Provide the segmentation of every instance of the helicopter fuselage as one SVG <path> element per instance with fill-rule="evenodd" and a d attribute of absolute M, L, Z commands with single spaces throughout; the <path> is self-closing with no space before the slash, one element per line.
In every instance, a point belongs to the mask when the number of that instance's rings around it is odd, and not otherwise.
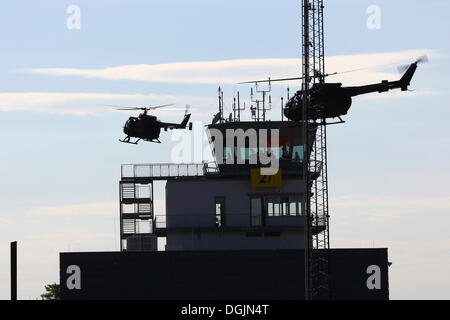
<path fill-rule="evenodd" d="M 360 86 L 342 87 L 342 83 L 326 83 L 322 82 L 316 83 L 310 88 L 308 96 L 309 100 L 308 120 L 312 120 L 334 118 L 346 115 L 352 104 L 352 97 L 365 94 L 376 92 L 380 93 L 395 89 L 407 90 L 411 80 L 417 68 L 418 61 L 411 64 L 399 81 L 390 81 L 384 80 L 379 83 Z M 303 107 L 304 91 L 300 90 L 286 103 L 284 110 L 284 115 L 289 119 L 295 121 L 301 121 L 304 117 Z"/>
<path fill-rule="evenodd" d="M 352 96 L 342 87 L 341 83 L 325 83 L 321 84 L 315 84 L 310 90 L 310 103 L 309 118 L 313 120 L 338 117 L 347 113 L 352 103 Z M 284 114 L 289 120 L 299 121 L 303 119 L 303 91 L 298 91 L 286 104 L 284 110 Z"/>
<path fill-rule="evenodd" d="M 184 129 L 188 127 L 192 131 L 192 123 L 188 123 L 190 118 L 191 114 L 186 113 L 181 123 L 176 123 L 162 122 L 158 120 L 155 116 L 148 115 L 145 110 L 143 114 L 142 112 L 138 117 L 130 117 L 125 124 L 123 130 L 126 136 L 121 142 L 136 144 L 141 139 L 146 141 L 160 143 L 159 138 L 162 128 L 166 131 L 169 129 Z M 137 141 L 131 142 L 130 137 L 137 138 Z"/>
<path fill-rule="evenodd" d="M 160 136 L 161 128 L 161 123 L 156 117 L 142 114 L 137 117 L 130 117 L 125 124 L 123 131 L 127 136 L 139 138 L 146 140 L 156 139 Z"/>

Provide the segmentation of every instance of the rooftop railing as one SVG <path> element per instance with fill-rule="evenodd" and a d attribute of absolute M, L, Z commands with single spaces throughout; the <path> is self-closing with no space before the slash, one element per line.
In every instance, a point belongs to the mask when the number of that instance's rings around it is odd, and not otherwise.
<path fill-rule="evenodd" d="M 126 179 L 127 178 L 157 178 L 161 179 L 164 178 L 187 177 L 193 177 L 202 176 L 216 172 L 217 172 L 217 168 L 214 163 L 208 162 L 201 163 L 181 164 L 168 163 L 152 164 L 123 164 L 121 167 L 121 177 Z"/>
<path fill-rule="evenodd" d="M 219 228 L 223 227 L 230 228 L 266 227 L 302 227 L 304 224 L 304 216 L 300 215 L 288 215 L 268 216 L 264 217 L 260 215 L 254 216 L 250 216 L 250 214 L 227 214 L 223 220 L 213 214 L 180 214 L 178 215 L 156 215 L 154 218 L 154 225 L 155 229 L 172 229 L 215 228 Z"/>
<path fill-rule="evenodd" d="M 195 177 L 218 173 L 219 169 L 215 162 L 204 162 L 200 163 L 182 163 L 178 164 L 174 163 L 137 164 L 121 164 L 121 178 L 127 179 L 136 178 L 153 178 L 157 179 L 183 177 Z M 310 160 L 310 172 L 313 174 L 321 174 L 323 165 L 322 162 L 314 160 Z M 245 165 L 232 165 L 231 167 L 237 170 L 242 166 L 247 166 Z M 301 164 L 293 160 L 292 163 Z M 297 167 L 301 169 L 301 166 Z"/>

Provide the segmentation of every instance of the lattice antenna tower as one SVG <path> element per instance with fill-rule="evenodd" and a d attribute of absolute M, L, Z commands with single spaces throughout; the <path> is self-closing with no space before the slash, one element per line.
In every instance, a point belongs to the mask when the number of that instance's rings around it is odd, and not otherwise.
<path fill-rule="evenodd" d="M 303 167 L 305 187 L 305 298 L 310 300 L 315 299 L 330 299 L 329 256 L 329 224 L 328 201 L 327 155 L 326 138 L 326 120 L 309 121 L 310 108 L 319 106 L 310 106 L 310 90 L 317 84 L 324 83 L 325 71 L 323 10 L 324 10 L 323 0 L 302 0 L 302 65 L 303 81 L 302 85 L 303 95 L 303 118 L 304 124 L 303 135 L 305 142 Z"/>

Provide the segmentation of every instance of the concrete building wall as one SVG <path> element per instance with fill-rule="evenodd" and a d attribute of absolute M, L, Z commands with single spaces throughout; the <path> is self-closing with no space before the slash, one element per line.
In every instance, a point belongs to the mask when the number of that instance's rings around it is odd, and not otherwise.
<path fill-rule="evenodd" d="M 166 251 L 219 250 L 253 250 L 300 249 L 304 248 L 303 231 L 281 231 L 278 236 L 265 232 L 255 232 L 250 236 L 244 231 L 210 232 L 195 232 L 170 232 L 167 238 Z"/>
<path fill-rule="evenodd" d="M 265 230 L 260 232 L 260 236 L 248 236 L 247 232 L 252 231 L 252 223 L 250 198 L 260 196 L 299 195 L 303 193 L 303 182 L 299 179 L 284 179 L 281 188 L 252 188 L 249 177 L 238 178 L 234 177 L 230 179 L 223 178 L 215 179 L 169 180 L 166 185 L 166 217 L 168 232 L 166 250 L 231 250 L 274 249 L 303 249 L 303 234 L 304 216 L 289 216 L 265 217 L 263 226 Z M 221 228 L 216 227 L 215 202 L 216 197 L 225 197 L 225 218 Z M 293 227 L 297 230 L 281 230 L 287 227 Z M 275 235 L 270 231 L 281 232 Z"/>
<path fill-rule="evenodd" d="M 248 177 L 243 179 L 208 179 L 202 180 L 198 179 L 192 180 L 168 181 L 166 185 L 166 212 L 167 220 L 170 221 L 170 217 L 179 216 L 183 216 L 183 218 L 176 218 L 172 219 L 173 223 L 181 226 L 183 222 L 189 224 L 198 221 L 199 225 L 206 226 L 214 220 L 215 208 L 214 202 L 216 197 L 225 197 L 226 205 L 226 217 L 227 225 L 232 226 L 243 226 L 250 225 L 250 196 L 265 195 L 302 194 L 304 186 L 302 180 L 298 179 L 284 179 L 282 187 L 276 188 L 252 188 L 250 185 L 250 180 Z M 295 217 L 283 217 L 287 219 L 280 225 L 294 225 L 303 219 L 295 219 Z M 208 219 L 208 215 L 213 216 Z M 276 224 L 278 222 L 274 221 L 272 223 Z"/>
<path fill-rule="evenodd" d="M 60 269 L 61 299 L 78 299 L 82 300 L 99 299 L 135 299 L 142 300 L 153 299 L 168 300 L 177 299 L 188 300 L 197 299 L 201 300 L 214 299 L 239 300 L 271 300 L 275 299 L 290 300 L 304 299 L 304 250 L 255 250 L 253 251 L 221 251 L 119 252 L 79 252 L 60 253 Z M 389 285 L 388 254 L 387 249 L 330 249 L 331 299 L 389 299 Z M 369 266 L 375 266 L 379 268 L 378 278 L 379 284 L 378 288 L 368 287 L 368 282 L 372 283 L 374 275 L 367 272 Z M 80 288 L 67 287 L 73 283 L 74 265 L 79 271 L 78 275 L 81 284 Z M 300 306 L 298 310 L 299 316 L 301 311 Z M 243 318 L 238 316 L 233 319 Z"/>

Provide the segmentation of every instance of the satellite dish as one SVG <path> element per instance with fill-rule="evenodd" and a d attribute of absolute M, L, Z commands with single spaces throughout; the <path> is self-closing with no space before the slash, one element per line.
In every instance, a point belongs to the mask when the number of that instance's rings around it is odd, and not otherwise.
<path fill-rule="evenodd" d="M 212 124 L 216 124 L 222 117 L 222 116 L 221 112 L 217 112 L 219 113 L 215 114 L 214 118 L 213 116 Z"/>

